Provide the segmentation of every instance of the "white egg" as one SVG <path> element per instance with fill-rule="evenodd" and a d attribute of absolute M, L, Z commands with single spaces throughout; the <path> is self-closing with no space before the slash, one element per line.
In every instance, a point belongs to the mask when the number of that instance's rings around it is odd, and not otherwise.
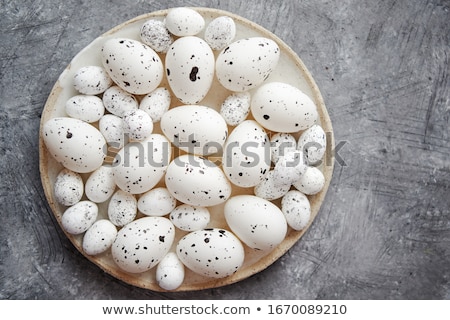
<path fill-rule="evenodd" d="M 154 19 L 150 19 L 141 26 L 140 33 L 140 37 L 141 41 L 149 46 L 157 52 L 164 53 L 166 52 L 173 41 L 173 38 L 166 27 L 163 21 Z"/>
<path fill-rule="evenodd" d="M 308 199 L 304 194 L 299 191 L 295 190 L 291 190 L 282 198 L 281 209 L 284 215 L 289 226 L 295 230 L 303 230 L 308 224 L 311 217 L 311 212 L 310 203 Z"/>
<path fill-rule="evenodd" d="M 287 83 L 275 82 L 265 83 L 255 91 L 252 97 L 251 106 L 251 112 L 257 122 L 267 129 L 272 131 L 279 132 L 291 133 L 306 129 L 315 124 L 318 118 L 318 114 L 316 106 L 310 97 L 297 88 Z"/>
<path fill-rule="evenodd" d="M 162 130 L 165 135 L 174 145 L 182 150 L 192 154 L 201 155 L 208 155 L 216 153 L 221 153 L 228 134 L 228 128 L 226 123 L 222 116 L 215 110 L 207 106 L 191 105 L 185 105 L 171 109 L 163 115 L 160 125 Z"/>
<path fill-rule="evenodd" d="M 236 28 L 234 20 L 232 18 L 225 16 L 220 16 L 211 21 L 206 27 L 204 36 L 205 40 L 210 46 L 214 50 L 221 50 L 232 42 L 235 37 L 236 33 Z"/>
<path fill-rule="evenodd" d="M 150 47 L 136 40 L 123 38 L 111 38 L 106 40 L 101 50 L 102 62 L 105 69 L 116 84 L 124 90 L 133 94 L 145 94 L 149 93 L 158 87 L 162 80 L 163 76 L 163 65 L 161 60 L 157 53 Z"/>
<path fill-rule="evenodd" d="M 291 185 L 290 183 L 283 183 L 275 182 L 274 176 L 274 172 L 272 169 L 259 184 L 255 186 L 254 190 L 254 194 L 259 197 L 270 201 L 273 200 L 278 199 L 285 195 L 290 189 Z"/>
<path fill-rule="evenodd" d="M 214 228 L 210 229 L 205 229 L 189 233 L 179 241 L 176 248 L 176 252 L 179 258 L 185 266 L 194 272 L 201 275 L 214 278 L 223 278 L 232 275 L 242 267 L 245 258 L 245 254 L 243 246 L 237 237 L 230 231 L 223 229 Z"/>
<path fill-rule="evenodd" d="M 68 115 L 73 118 L 79 119 L 86 122 L 91 123 L 98 121 L 104 114 L 105 110 L 102 100 L 98 96 L 82 95 L 77 95 L 68 99 L 65 105 L 65 110 Z"/>
<path fill-rule="evenodd" d="M 210 213 L 207 207 L 203 207 L 193 206 L 185 204 L 181 204 L 172 210 L 169 216 L 169 218 L 174 225 L 179 229 L 185 231 L 195 231 L 200 230 L 206 228 L 210 220 Z"/>
<path fill-rule="evenodd" d="M 91 225 L 96 221 L 98 214 L 98 208 L 97 204 L 87 200 L 83 200 L 70 207 L 65 210 L 61 218 L 61 224 L 64 230 L 69 233 L 75 235 L 81 234 L 88 230 Z"/>
<path fill-rule="evenodd" d="M 221 51 L 216 60 L 216 73 L 218 81 L 228 90 L 236 92 L 242 92 L 255 88 L 263 83 L 277 66 L 280 55 L 280 50 L 276 42 L 270 39 L 262 37 L 250 37 L 233 42 Z"/>
<path fill-rule="evenodd" d="M 170 32 L 175 35 L 180 37 L 191 36 L 198 34 L 204 28 L 205 24 L 204 18 L 196 11 L 190 8 L 184 7 L 179 7 L 170 9 L 165 19 L 165 25 Z"/>
<path fill-rule="evenodd" d="M 153 122 L 159 122 L 164 113 L 168 111 L 171 103 L 171 95 L 168 89 L 163 87 L 159 87 L 150 93 L 144 96 L 141 101 L 139 105 L 139 109 L 143 110 L 149 114 Z"/>
<path fill-rule="evenodd" d="M 263 128 L 253 120 L 246 120 L 237 126 L 230 134 L 226 142 L 222 161 L 223 169 L 228 179 L 234 184 L 241 187 L 253 187 L 260 183 L 268 173 L 271 165 L 270 156 L 270 148 L 268 136 Z"/>
<path fill-rule="evenodd" d="M 81 175 L 68 169 L 64 168 L 58 174 L 55 180 L 54 187 L 54 195 L 57 202 L 65 206 L 71 206 L 75 204 L 80 201 L 83 195 L 84 189 L 84 184 Z"/>
<path fill-rule="evenodd" d="M 91 173 L 87 179 L 85 185 L 85 193 L 87 198 L 91 201 L 97 203 L 102 203 L 109 199 L 113 194 L 116 188 L 116 185 L 114 180 L 113 171 L 111 166 L 104 165 L 100 167 L 96 170 Z"/>
<path fill-rule="evenodd" d="M 91 65 L 93 66 L 84 66 L 77 70 L 74 76 L 74 88 L 79 92 L 86 95 L 96 95 L 102 93 L 114 83 L 104 68 L 99 66 Z"/>
<path fill-rule="evenodd" d="M 192 155 L 183 155 L 174 159 L 168 167 L 165 177 L 166 187 L 176 199 L 184 203 L 194 206 L 212 206 L 220 204 L 226 201 L 229 197 L 231 193 L 231 186 L 220 168 L 214 163 L 204 158 Z"/>
<path fill-rule="evenodd" d="M 221 105 L 220 113 L 225 120 L 228 125 L 232 126 L 236 126 L 244 121 L 247 117 L 250 111 L 250 106 L 251 96 L 249 92 L 243 92 L 241 93 L 234 93 L 228 96 Z"/>
<path fill-rule="evenodd" d="M 97 255 L 104 252 L 109 249 L 114 241 L 117 234 L 117 230 L 116 226 L 106 219 L 100 219 L 95 222 L 86 232 L 83 237 L 82 247 L 84 252 L 89 255 Z"/>
<path fill-rule="evenodd" d="M 280 157 L 283 156 L 289 152 L 295 151 L 297 148 L 297 143 L 296 139 L 292 134 L 288 133 L 274 133 L 270 139 L 271 147 L 271 159 L 273 163 L 277 163 Z"/>
<path fill-rule="evenodd" d="M 275 185 L 283 185 L 287 184 L 290 185 L 295 182 L 299 180 L 306 170 L 306 165 L 303 152 L 296 150 L 287 152 L 284 156 L 280 157 L 276 163 L 273 170 L 274 174 L 273 177 Z"/>
<path fill-rule="evenodd" d="M 123 116 L 123 127 L 124 133 L 129 135 L 130 140 L 138 141 L 142 141 L 148 138 L 152 134 L 153 130 L 153 122 L 149 114 L 142 110 L 138 109 L 137 110 L 133 110 L 125 112 Z"/>
<path fill-rule="evenodd" d="M 316 165 L 323 159 L 327 146 L 326 135 L 324 131 L 320 125 L 315 124 L 303 132 L 299 138 L 297 145 L 297 149 L 304 151 L 306 161 L 308 165 Z"/>
<path fill-rule="evenodd" d="M 133 194 L 140 194 L 146 192 L 154 187 L 161 179 L 164 175 L 166 171 L 170 161 L 172 149 L 169 141 L 162 134 L 152 134 L 146 140 L 138 142 L 131 142 L 125 145 L 116 155 L 113 162 L 113 169 L 114 179 L 119 188 Z"/>
<path fill-rule="evenodd" d="M 42 134 L 43 140 L 50 154 L 60 163 L 65 167 L 75 172 L 81 173 L 85 173 L 93 171 L 102 165 L 106 155 L 106 143 L 105 139 L 98 129 L 91 125 L 81 120 L 67 117 L 56 117 L 45 122 L 42 129 Z"/>
<path fill-rule="evenodd" d="M 175 252 L 169 252 L 164 257 L 159 263 L 156 268 L 156 281 L 160 287 L 166 290 L 175 290 L 183 283 L 185 274 L 184 266 L 177 256 Z"/>
<path fill-rule="evenodd" d="M 299 180 L 293 183 L 293 186 L 298 190 L 307 195 L 312 195 L 316 194 L 322 190 L 325 184 L 325 178 L 323 173 L 316 167 L 307 167 L 305 173 L 301 176 Z"/>
<path fill-rule="evenodd" d="M 119 149 L 123 147 L 125 142 L 125 135 L 124 131 L 122 118 L 112 114 L 105 114 L 99 121 L 99 129 L 102 134 L 106 140 L 107 144 L 115 148 Z"/>
<path fill-rule="evenodd" d="M 214 69 L 215 61 L 214 54 L 208 44 L 201 38 L 192 36 L 188 36 L 177 39 L 170 47 L 165 59 L 166 74 L 170 88 L 176 97 L 184 104 L 197 104 L 206 96 L 212 84 L 215 68 Z"/>
<path fill-rule="evenodd" d="M 145 193 L 141 195 L 138 201 L 138 208 L 140 212 L 146 215 L 153 216 L 163 216 L 169 214 L 176 206 L 176 200 L 166 188 L 162 187 L 158 187 L 150 190 Z"/>
<path fill-rule="evenodd" d="M 122 269 L 127 272 L 134 273 L 140 273 L 151 269 L 159 263 L 169 251 L 173 243 L 175 234 L 175 229 L 171 222 L 166 218 L 162 217 L 145 217 L 134 220 L 120 229 L 111 248 L 112 257 L 114 262 Z"/>
<path fill-rule="evenodd" d="M 137 201 L 134 195 L 119 189 L 113 194 L 108 205 L 108 209 L 107 211 L 109 220 L 116 226 L 121 227 L 129 223 L 135 219 L 137 215 Z"/>
<path fill-rule="evenodd" d="M 276 205 L 269 201 L 252 195 L 239 195 L 230 198 L 225 204 L 224 209 L 224 215 L 227 223 L 233 233 L 243 242 L 249 247 L 257 250 L 268 251 L 272 250 L 283 241 L 287 233 L 287 222 L 281 210 Z"/>
<path fill-rule="evenodd" d="M 118 86 L 114 85 L 105 91 L 103 95 L 102 100 L 106 110 L 115 115 L 122 117 L 127 111 L 134 110 L 138 109 L 139 104 L 135 96 L 129 93 Z"/>

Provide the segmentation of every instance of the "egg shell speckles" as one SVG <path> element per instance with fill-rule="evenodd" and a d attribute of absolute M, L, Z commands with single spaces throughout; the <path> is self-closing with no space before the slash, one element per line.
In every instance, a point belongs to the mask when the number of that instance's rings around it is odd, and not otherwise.
<path fill-rule="evenodd" d="M 284 215 L 289 226 L 295 230 L 303 230 L 308 224 L 311 217 L 311 210 L 310 203 L 308 199 L 304 194 L 299 191 L 295 190 L 291 190 L 282 198 L 281 205 L 281 209 Z"/>
<path fill-rule="evenodd" d="M 116 226 L 121 227 L 129 223 L 135 219 L 137 215 L 137 201 L 134 195 L 119 189 L 113 194 L 108 205 L 108 217 L 111 222 Z"/>
<path fill-rule="evenodd" d="M 253 187 L 260 183 L 268 173 L 270 168 L 270 148 L 269 139 L 264 129 L 258 123 L 253 120 L 246 120 L 237 126 L 230 134 L 224 147 L 223 164 L 223 170 L 227 178 L 234 184 L 241 187 Z"/>
<path fill-rule="evenodd" d="M 191 206 L 186 204 L 182 204 L 178 206 L 170 213 L 169 218 L 176 227 L 181 230 L 186 231 L 195 231 L 203 229 L 207 227 L 210 220 L 210 213 L 207 207 L 199 207 Z"/>
<path fill-rule="evenodd" d="M 139 105 L 139 109 L 143 110 L 149 114 L 153 122 L 159 122 L 164 113 L 168 111 L 171 103 L 171 95 L 168 89 L 163 87 L 161 87 L 156 89 L 152 92 L 144 96 L 141 101 Z"/>
<path fill-rule="evenodd" d="M 177 147 L 186 152 L 198 155 L 208 155 L 221 152 L 228 135 L 228 128 L 226 123 L 222 116 L 215 110 L 207 106 L 191 105 L 186 105 L 173 108 L 164 114 L 161 120 L 161 129 L 168 139 Z"/>
<path fill-rule="evenodd" d="M 298 181 L 294 182 L 293 185 L 296 189 L 307 195 L 312 195 L 316 194 L 322 190 L 325 184 L 325 178 L 322 172 L 316 167 L 307 167 L 305 172 Z"/>
<path fill-rule="evenodd" d="M 231 185 L 224 175 L 221 169 L 215 164 L 207 159 L 192 155 L 182 155 L 172 161 L 167 169 L 165 177 L 166 187 L 176 199 L 186 204 L 194 206 L 212 206 L 220 204 L 226 201 L 231 194 Z"/>
<path fill-rule="evenodd" d="M 253 94 L 251 104 L 251 112 L 255 119 L 259 123 L 265 128 L 272 131 L 290 133 L 301 131 L 306 129 L 315 124 L 318 118 L 318 114 L 316 106 L 310 97 L 309 97 L 299 89 L 287 83 L 275 82 L 272 82 L 261 85 Z"/>
<path fill-rule="evenodd" d="M 57 202 L 65 206 L 71 206 L 75 204 L 80 201 L 83 195 L 84 189 L 84 184 L 81 175 L 68 169 L 64 168 L 58 174 L 55 181 L 54 188 L 54 195 Z"/>
<path fill-rule="evenodd" d="M 326 136 L 324 131 L 321 126 L 315 124 L 303 132 L 299 138 L 297 145 L 298 149 L 303 151 L 305 155 L 306 163 L 309 165 L 315 165 L 319 163 L 322 159 L 325 153 L 327 145 Z"/>
<path fill-rule="evenodd" d="M 193 36 L 186 36 L 178 39 L 172 44 L 167 53 L 165 60 L 166 74 L 169 85 L 176 97 L 184 104 L 197 104 L 205 97 L 211 87 L 214 76 L 215 64 L 214 54 L 209 46 L 203 39 Z"/>
<path fill-rule="evenodd" d="M 235 37 L 236 33 L 236 26 L 234 21 L 232 18 L 225 16 L 221 16 L 216 18 L 209 23 L 206 28 L 204 37 L 206 42 L 208 43 L 213 50 L 221 50 L 232 42 Z"/>
<path fill-rule="evenodd" d="M 83 94 L 90 95 L 96 95 L 102 93 L 113 84 L 113 81 L 108 74 L 104 68 L 99 66 L 84 66 L 77 70 L 74 76 L 73 83 L 74 81 L 74 88 L 79 92 Z"/>
<path fill-rule="evenodd" d="M 273 177 L 275 185 L 291 184 L 299 180 L 306 170 L 306 166 L 303 152 L 299 150 L 290 151 L 286 154 L 278 159 L 273 169 L 274 173 Z"/>
<path fill-rule="evenodd" d="M 113 147 L 119 149 L 123 147 L 125 142 L 125 135 L 124 131 L 122 118 L 112 114 L 105 114 L 99 121 L 99 130 L 104 137 L 108 145 Z"/>
<path fill-rule="evenodd" d="M 157 52 L 163 53 L 167 52 L 168 49 L 174 40 L 171 34 L 170 34 L 163 21 L 158 20 L 154 19 L 150 19 L 144 23 L 141 27 L 140 33 L 140 37 L 141 41 L 150 47 Z"/>
<path fill-rule="evenodd" d="M 229 198 L 224 207 L 224 213 L 226 221 L 232 232 L 243 242 L 251 248 L 259 250 L 268 251 L 272 250 L 284 240 L 287 232 L 287 223 L 285 218 L 279 207 L 267 200 L 251 195 L 240 195 Z"/>
<path fill-rule="evenodd" d="M 283 156 L 289 152 L 295 151 L 297 147 L 297 143 L 296 139 L 292 134 L 288 133 L 274 133 L 270 139 L 271 147 L 271 159 L 273 163 L 277 163 L 280 157 Z"/>
<path fill-rule="evenodd" d="M 78 119 L 66 117 L 59 117 L 51 119 L 44 123 L 42 130 L 42 136 L 49 153 L 60 163 L 65 167 L 75 172 L 81 173 L 85 173 L 93 171 L 102 165 L 106 155 L 106 141 L 102 134 L 92 125 Z"/>
<path fill-rule="evenodd" d="M 163 65 L 161 60 L 157 53 L 151 48 L 143 43 L 135 40 L 122 38 L 118 39 L 113 38 L 106 40 L 101 50 L 102 58 L 102 64 L 115 83 L 124 90 L 133 94 L 147 94 L 157 88 L 161 82 L 163 77 Z"/>
<path fill-rule="evenodd" d="M 243 245 L 234 234 L 227 230 L 215 228 L 205 229 L 189 233 L 180 240 L 177 245 L 176 252 L 179 258 L 187 268 L 198 274 L 214 278 L 223 278 L 231 275 L 240 269 L 243 264 L 245 256 Z"/>
<path fill-rule="evenodd" d="M 121 117 L 128 111 L 138 109 L 139 104 L 135 96 L 127 92 L 118 86 L 112 86 L 103 93 L 102 99 L 105 109 L 114 115 Z"/>
<path fill-rule="evenodd" d="M 130 140 L 139 141 L 144 140 L 150 136 L 153 131 L 153 122 L 149 114 L 142 110 L 138 109 L 136 110 L 132 110 L 124 113 L 123 118 L 123 125 L 124 133 L 129 135 Z"/>
<path fill-rule="evenodd" d="M 83 200 L 68 208 L 64 212 L 61 218 L 61 223 L 64 230 L 69 233 L 75 235 L 81 234 L 88 230 L 91 225 L 96 221 L 98 214 L 98 206 L 94 203 L 87 200 Z"/>
<path fill-rule="evenodd" d="M 148 191 L 154 187 L 161 179 L 164 175 L 169 164 L 172 150 L 170 147 L 170 143 L 162 134 L 152 134 L 146 140 L 139 142 L 131 142 L 125 145 L 116 155 L 113 162 L 113 172 L 115 181 L 119 188 L 133 194 L 140 194 Z"/>
<path fill-rule="evenodd" d="M 99 97 L 95 96 L 83 95 L 77 95 L 73 97 L 66 101 L 65 109 L 66 113 L 71 117 L 90 123 L 98 121 L 105 113 L 105 109 L 102 101 Z"/>
<path fill-rule="evenodd" d="M 274 176 L 274 172 L 272 169 L 266 176 L 259 184 L 255 186 L 254 190 L 254 194 L 259 197 L 270 201 L 273 200 L 278 199 L 285 195 L 290 189 L 291 185 L 290 183 L 286 183 L 282 184 L 275 182 Z"/>
<path fill-rule="evenodd" d="M 115 263 L 123 270 L 132 273 L 140 273 L 151 269 L 159 263 L 169 251 L 173 243 L 175 235 L 175 229 L 173 225 L 167 218 L 161 217 L 143 217 L 131 222 L 120 229 L 111 248 L 112 256 Z"/>
<path fill-rule="evenodd" d="M 169 214 L 176 206 L 176 200 L 167 189 L 168 188 L 159 187 L 148 191 L 140 196 L 138 202 L 138 208 L 140 212 L 146 215 L 151 216 L 163 216 Z"/>
<path fill-rule="evenodd" d="M 192 9 L 184 7 L 179 7 L 170 9 L 165 19 L 165 24 L 168 30 L 173 34 L 180 37 L 191 36 L 195 35 L 202 31 L 205 25 L 205 21 L 203 17 L 196 11 Z"/>
<path fill-rule="evenodd" d="M 280 55 L 280 50 L 278 46 L 273 40 L 262 37 L 253 37 L 235 41 L 221 51 L 216 60 L 216 73 L 218 81 L 228 90 L 236 92 L 243 92 L 255 88 L 263 83 L 277 66 Z"/>
<path fill-rule="evenodd" d="M 241 93 L 235 93 L 228 96 L 221 105 L 220 113 L 227 123 L 228 125 L 232 126 L 236 126 L 243 122 L 247 117 L 250 111 L 250 106 L 251 96 L 249 92 L 243 92 Z"/>
<path fill-rule="evenodd" d="M 82 247 L 84 252 L 89 255 L 96 255 L 106 251 L 109 249 L 114 241 L 117 234 L 117 228 L 109 220 L 105 219 L 98 220 L 88 229 L 83 237 Z"/>
<path fill-rule="evenodd" d="M 93 202 L 98 203 L 104 202 L 110 198 L 113 194 L 116 188 L 116 186 L 113 175 L 112 167 L 104 165 L 100 167 L 90 174 L 86 181 L 85 186 L 85 193 L 88 199 Z"/>
<path fill-rule="evenodd" d="M 166 290 L 175 290 L 183 283 L 185 275 L 184 265 L 182 264 L 175 252 L 169 252 L 159 263 L 156 268 L 156 281 L 160 287 Z"/>

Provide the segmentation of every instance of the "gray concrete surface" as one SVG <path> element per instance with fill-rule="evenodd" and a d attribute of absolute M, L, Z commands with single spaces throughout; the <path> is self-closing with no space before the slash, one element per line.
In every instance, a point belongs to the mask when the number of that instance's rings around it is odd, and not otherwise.
<path fill-rule="evenodd" d="M 150 1 L 87 1 L 1 0 L 0 13 L 0 299 L 450 299 L 450 95 L 449 91 L 450 5 L 449 0 L 399 0 L 241 1 Z M 313 75 L 322 93 L 333 123 L 340 161 L 336 165 L 329 192 L 317 218 L 305 236 L 289 252 L 267 269 L 241 282 L 225 287 L 191 293 L 156 293 L 127 285 L 106 274 L 76 251 L 60 229 L 47 204 L 39 178 L 38 130 L 42 108 L 54 83 L 75 54 L 98 36 L 119 23 L 144 13 L 175 6 L 208 6 L 230 11 L 254 21 L 276 34 L 296 51 Z"/>

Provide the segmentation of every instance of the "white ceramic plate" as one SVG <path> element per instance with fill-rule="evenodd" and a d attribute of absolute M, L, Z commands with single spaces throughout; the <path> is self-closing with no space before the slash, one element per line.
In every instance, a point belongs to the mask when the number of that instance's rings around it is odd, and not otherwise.
<path fill-rule="evenodd" d="M 215 9 L 203 8 L 195 8 L 205 19 L 206 23 L 217 17 L 225 15 L 234 19 L 237 31 L 235 40 L 253 36 L 261 36 L 270 38 L 276 42 L 281 50 L 279 64 L 267 81 L 281 81 L 292 85 L 300 89 L 313 99 L 317 106 L 319 113 L 321 126 L 328 135 L 326 159 L 332 159 L 330 152 L 334 143 L 332 126 L 320 92 L 311 75 L 299 57 L 281 40 L 273 34 L 257 24 L 231 13 Z M 96 39 L 74 57 L 72 61 L 61 75 L 52 90 L 44 107 L 41 120 L 41 125 L 51 118 L 59 116 L 65 116 L 65 102 L 77 93 L 73 87 L 72 79 L 75 72 L 81 67 L 89 65 L 101 65 L 100 54 L 100 48 L 106 39 L 112 37 L 124 37 L 139 40 L 139 31 L 142 24 L 149 19 L 164 19 L 167 9 L 139 16 L 117 26 Z M 283 255 L 297 242 L 312 223 L 318 212 L 323 201 L 330 182 L 333 170 L 333 161 L 321 167 L 326 180 L 325 186 L 321 192 L 313 196 L 309 196 L 312 214 L 309 226 L 301 231 L 288 230 L 287 237 L 279 246 L 266 255 L 245 246 L 246 259 L 241 269 L 231 276 L 220 279 L 214 279 L 200 276 L 187 269 L 184 282 L 176 291 L 197 290 L 222 286 L 240 281 L 265 269 Z M 155 268 L 140 274 L 130 274 L 119 269 L 112 259 L 110 251 L 96 256 L 87 256 L 82 249 L 82 235 L 75 236 L 65 233 L 71 242 L 85 257 L 116 278 L 135 286 L 158 291 L 163 291 L 155 281 Z M 48 202 L 58 222 L 61 223 L 61 217 L 66 208 L 55 201 L 53 188 L 56 176 L 62 168 L 48 153 L 41 136 L 39 141 L 41 178 Z M 221 104 L 229 93 L 215 81 L 211 91 L 201 103 L 219 110 Z M 223 205 L 209 208 L 213 217 L 209 226 L 227 228 L 222 212 Z M 99 218 L 107 218 L 107 203 L 99 204 Z M 235 188 L 232 195 L 249 192 L 253 189 L 239 189 Z M 174 96 L 172 100 L 172 106 L 182 105 Z M 165 78 L 160 85 L 168 88 Z M 179 232 L 175 240 L 179 239 L 185 233 Z M 161 132 L 157 124 L 153 132 Z"/>

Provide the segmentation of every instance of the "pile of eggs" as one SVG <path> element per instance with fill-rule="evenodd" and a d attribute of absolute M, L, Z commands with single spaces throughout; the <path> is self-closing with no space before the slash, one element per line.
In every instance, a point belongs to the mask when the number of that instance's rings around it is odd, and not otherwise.
<path fill-rule="evenodd" d="M 156 267 L 156 281 L 163 290 L 175 290 L 184 282 L 185 267 L 205 277 L 224 278 L 241 269 L 245 259 L 245 247 L 269 253 L 284 240 L 289 229 L 302 230 L 310 223 L 311 210 L 308 196 L 318 193 L 324 186 L 326 180 L 317 165 L 322 161 L 326 147 L 326 136 L 319 123 L 318 111 L 313 101 L 299 89 L 287 83 L 266 81 L 279 61 L 280 49 L 275 41 L 261 36 L 235 40 L 236 26 L 232 18 L 222 15 L 206 25 L 204 17 L 193 9 L 180 7 L 169 10 L 164 20 L 150 19 L 141 26 L 140 41 L 124 38 L 106 38 L 100 51 L 102 65 L 86 65 L 75 72 L 73 84 L 78 93 L 66 101 L 65 116 L 51 118 L 42 125 L 42 136 L 49 154 L 63 166 L 54 183 L 54 199 L 66 208 L 61 218 L 61 225 L 67 233 L 82 236 L 82 247 L 86 255 L 98 255 L 110 250 L 114 262 L 125 272 L 142 273 Z M 201 105 L 215 79 L 230 93 L 220 106 Z M 226 227 L 212 225 L 211 208 L 222 204 Z M 110 164 L 105 161 L 111 148 L 117 150 Z M 99 204 L 106 204 L 107 214 L 99 214 Z M 174 97 L 180 105 L 170 107 Z M 161 86 L 163 78 L 167 79 L 168 86 Z M 160 133 L 154 132 L 156 124 L 161 128 Z"/>

